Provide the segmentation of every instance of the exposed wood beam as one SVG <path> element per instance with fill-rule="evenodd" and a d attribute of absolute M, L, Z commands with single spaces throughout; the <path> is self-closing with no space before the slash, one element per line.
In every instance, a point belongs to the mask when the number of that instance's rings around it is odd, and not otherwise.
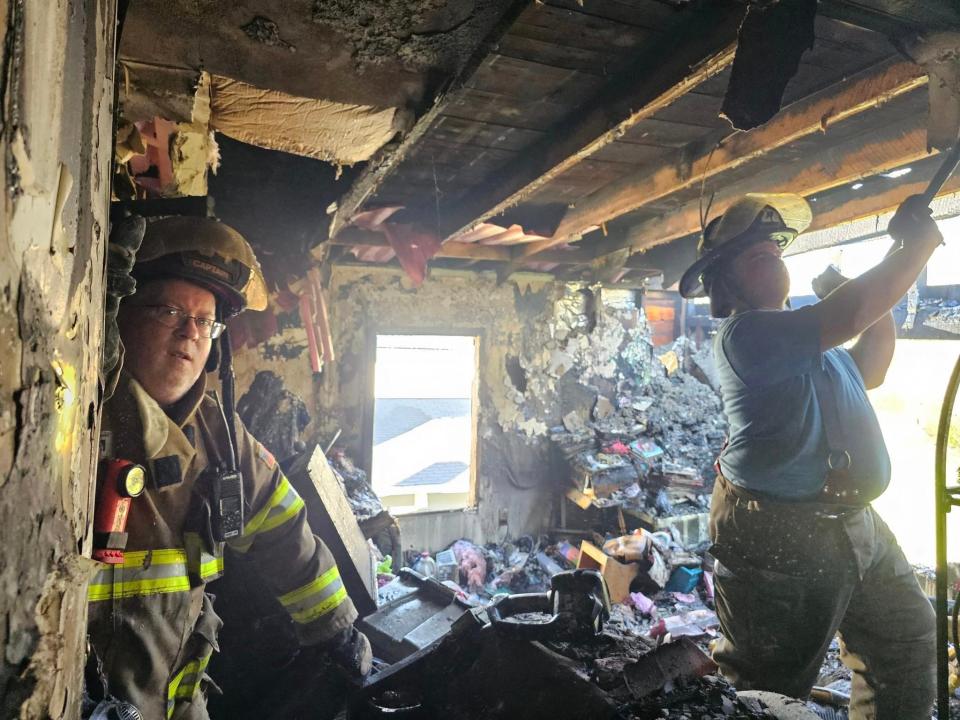
<path fill-rule="evenodd" d="M 452 241 L 448 241 L 443 244 L 435 257 L 507 263 L 513 259 L 513 250 L 515 246 L 498 246 Z M 339 235 L 318 247 L 329 245 L 336 247 L 389 247 L 389 243 L 382 233 L 369 231 L 353 227 L 343 229 Z M 576 265 L 588 262 L 593 258 L 585 249 L 574 248 L 545 253 L 537 257 L 538 262 L 566 265 Z"/>
<path fill-rule="evenodd" d="M 813 95 L 786 108 L 771 121 L 751 131 L 733 134 L 713 149 L 705 149 L 691 160 L 688 151 L 679 150 L 657 167 L 641 169 L 613 182 L 579 202 L 566 213 L 552 238 L 525 247 L 520 256 L 527 257 L 576 238 L 596 226 L 720 174 L 741 166 L 800 139 L 826 131 L 829 126 L 879 106 L 925 84 L 928 78 L 919 66 L 909 62 L 891 60 Z"/>
<path fill-rule="evenodd" d="M 522 202 L 539 189 L 614 141 L 638 123 L 652 116 L 732 64 L 735 53 L 737 32 L 743 13 L 742 7 L 724 6 L 704 11 L 690 18 L 684 33 L 692 42 L 680 42 L 672 32 L 646 50 L 634 64 L 606 86 L 587 107 L 578 109 L 560 121 L 546 136 L 469 194 L 463 203 L 441 223 L 441 236 L 454 237 Z"/>
<path fill-rule="evenodd" d="M 791 192 L 809 196 L 836 187 L 928 157 L 926 145 L 926 130 L 918 118 L 908 124 L 871 135 L 869 142 L 856 143 L 851 147 L 818 154 L 807 163 L 787 166 L 772 173 L 764 173 L 751 180 L 749 191 L 778 192 Z M 671 213 L 636 224 L 626 234 L 625 238 L 598 248 L 598 257 L 624 247 L 630 247 L 635 251 L 645 249 L 700 231 L 699 201 L 690 201 Z M 715 198 L 711 211 L 713 216 L 721 213 L 748 189 L 735 186 L 725 189 L 723 195 Z"/>
<path fill-rule="evenodd" d="M 334 237 L 348 224 L 353 216 L 369 198 L 373 196 L 382 184 L 396 169 L 444 111 L 452 95 L 467 83 L 491 50 L 533 0 L 511 0 L 504 13 L 457 74 L 442 87 L 436 95 L 432 105 L 414 124 L 410 130 L 399 143 L 388 146 L 366 165 L 349 190 L 339 201 L 338 208 L 331 221 L 330 236 Z"/>
<path fill-rule="evenodd" d="M 875 193 L 862 198 L 855 198 L 832 208 L 827 212 L 815 214 L 808 232 L 828 229 L 835 226 L 887 213 L 893 211 L 909 196 L 922 193 L 928 185 L 928 179 L 916 182 L 901 184 L 880 193 Z M 947 195 L 960 190 L 960 177 L 955 176 L 946 182 L 938 195 Z"/>
<path fill-rule="evenodd" d="M 509 247 L 482 245 L 475 243 L 447 242 L 442 245 L 440 250 L 435 257 L 442 258 L 451 258 L 505 262 L 509 261 L 511 257 L 511 252 Z M 389 243 L 384 234 L 351 227 L 345 229 L 337 236 L 327 242 L 335 246 L 389 247 Z"/>
<path fill-rule="evenodd" d="M 920 0 L 901 0 L 896 3 L 890 3 L 888 8 L 870 7 L 862 3 L 845 0 L 819 0 L 817 12 L 821 15 L 895 38 L 926 29 L 948 30 L 960 28 L 960 12 L 955 3 L 927 2 Z"/>

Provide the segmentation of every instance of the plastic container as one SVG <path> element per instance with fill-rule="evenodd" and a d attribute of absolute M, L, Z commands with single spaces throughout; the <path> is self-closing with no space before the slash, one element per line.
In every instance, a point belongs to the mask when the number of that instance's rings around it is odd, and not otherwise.
<path fill-rule="evenodd" d="M 450 581 L 454 583 L 458 583 L 459 577 L 459 567 L 454 552 L 449 549 L 438 553 L 436 557 L 436 578 L 441 581 Z"/>
<path fill-rule="evenodd" d="M 428 552 L 424 551 L 421 554 L 419 559 L 414 563 L 413 570 L 425 577 L 436 577 L 437 573 L 437 563 Z"/>
<path fill-rule="evenodd" d="M 669 592 L 690 593 L 696 588 L 703 574 L 702 568 L 677 567 L 673 571 L 667 584 L 664 590 Z"/>

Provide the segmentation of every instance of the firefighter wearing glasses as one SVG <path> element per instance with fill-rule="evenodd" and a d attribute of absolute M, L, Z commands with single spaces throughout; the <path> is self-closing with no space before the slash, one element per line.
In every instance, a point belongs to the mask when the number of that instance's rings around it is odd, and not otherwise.
<path fill-rule="evenodd" d="M 122 302 L 117 318 L 124 367 L 110 379 L 115 388 L 104 409 L 103 430 L 112 463 L 134 463 L 145 469 L 145 488 L 128 504 L 125 547 L 100 552 L 107 559 L 89 585 L 89 630 L 91 657 L 88 693 L 104 685 L 107 696 L 134 705 L 145 720 L 206 718 L 205 669 L 215 648 L 220 623 L 204 587 L 224 572 L 224 544 L 253 564 L 291 616 L 303 646 L 326 648 L 334 661 L 358 677 L 370 672 L 370 644 L 353 626 L 357 613 L 345 590 L 331 552 L 310 531 L 303 503 L 272 457 L 243 427 L 232 411 L 231 400 L 206 392 L 206 372 L 230 363 L 228 343 L 217 346 L 226 319 L 248 308 L 262 311 L 267 305 L 267 289 L 256 259 L 245 239 L 230 227 L 211 219 L 176 217 L 148 224 L 133 272 L 137 292 Z M 105 481 L 101 473 L 98 501 Z"/>

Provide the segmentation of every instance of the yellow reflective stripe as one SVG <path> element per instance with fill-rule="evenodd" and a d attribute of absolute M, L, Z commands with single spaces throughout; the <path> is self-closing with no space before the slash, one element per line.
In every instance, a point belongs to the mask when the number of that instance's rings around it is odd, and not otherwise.
<path fill-rule="evenodd" d="M 347 593 L 345 588 L 341 586 L 333 595 L 311 608 L 291 614 L 292 619 L 296 622 L 303 624 L 309 623 L 333 611 L 343 603 L 347 598 Z"/>
<path fill-rule="evenodd" d="M 151 567 L 157 565 L 185 563 L 187 558 L 185 549 L 159 549 L 136 551 L 124 551 L 124 557 L 123 568 L 143 568 L 147 566 Z"/>
<path fill-rule="evenodd" d="M 280 597 L 279 600 L 285 607 L 293 605 L 322 590 L 336 580 L 340 579 L 339 569 L 335 566 L 312 581 Z"/>
<path fill-rule="evenodd" d="M 291 517 L 297 514 L 305 505 L 304 501 L 297 495 L 295 499 L 289 506 L 277 515 L 271 515 L 263 524 L 258 532 L 265 532 L 275 528 L 287 521 Z"/>
<path fill-rule="evenodd" d="M 295 621 L 301 623 L 309 623 L 339 606 L 347 596 L 338 568 L 334 566 L 313 581 L 284 595 L 279 598 L 280 602 Z"/>
<path fill-rule="evenodd" d="M 187 701 L 192 700 L 199 686 L 205 671 L 212 657 L 212 649 L 200 659 L 188 662 L 169 683 L 167 697 L 167 717 L 171 718 L 177 701 Z"/>
<path fill-rule="evenodd" d="M 281 481 L 277 488 L 272 494 L 266 505 L 246 524 L 242 538 L 231 541 L 230 546 L 242 553 L 247 552 L 254 541 L 256 535 L 279 527 L 296 515 L 305 505 L 303 500 L 285 477 L 281 476 Z"/>
<path fill-rule="evenodd" d="M 91 602 L 116 598 L 125 598 L 144 595 L 160 594 L 189 591 L 190 587 L 189 578 L 183 577 L 154 580 L 143 580 L 117 583 L 109 585 L 90 585 L 88 592 L 88 598 Z"/>
<path fill-rule="evenodd" d="M 286 477 L 282 476 L 282 480 L 263 508 L 251 518 L 244 529 L 244 535 L 252 535 L 257 533 L 270 512 L 283 501 L 288 491 L 293 491 Z"/>
<path fill-rule="evenodd" d="M 224 561 L 223 557 L 214 557 L 204 553 L 201 556 L 201 579 L 206 580 L 212 579 L 223 574 L 224 568 Z"/>
<path fill-rule="evenodd" d="M 191 587 L 185 549 L 158 549 L 151 551 L 136 551 L 125 553 L 124 563 L 115 565 L 103 565 L 88 585 L 88 600 L 92 602 L 110 599 L 190 591 Z M 202 580 L 209 581 L 223 574 L 224 560 L 202 552 L 200 574 Z"/>

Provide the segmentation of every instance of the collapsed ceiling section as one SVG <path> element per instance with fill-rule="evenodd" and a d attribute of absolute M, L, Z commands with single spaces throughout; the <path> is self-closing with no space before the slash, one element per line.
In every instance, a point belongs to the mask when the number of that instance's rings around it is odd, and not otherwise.
<path fill-rule="evenodd" d="M 689 237 L 737 196 L 748 191 L 792 191 L 826 203 L 814 222 L 820 228 L 889 210 L 929 175 L 936 160 L 927 138 L 929 64 L 921 66 L 928 31 L 960 29 L 960 9 L 939 0 L 800 0 L 751 6 L 731 0 L 547 0 L 543 2 L 441 0 L 335 1 L 147 2 L 132 4 L 123 29 L 121 95 L 124 117 L 145 139 L 128 143 L 135 151 L 191 131 L 197 138 L 179 154 L 201 153 L 207 168 L 216 164 L 215 141 L 200 141 L 211 133 L 353 169 L 348 177 L 317 191 L 317 202 L 328 214 L 308 233 L 326 260 L 399 263 L 416 282 L 423 279 L 428 263 L 477 269 L 549 271 L 567 278 L 635 281 L 676 266 L 693 251 Z M 172 169 L 134 161 L 131 182 L 191 175 L 170 151 Z M 863 179 L 908 166 L 913 174 L 891 179 L 868 199 L 842 190 Z"/>

